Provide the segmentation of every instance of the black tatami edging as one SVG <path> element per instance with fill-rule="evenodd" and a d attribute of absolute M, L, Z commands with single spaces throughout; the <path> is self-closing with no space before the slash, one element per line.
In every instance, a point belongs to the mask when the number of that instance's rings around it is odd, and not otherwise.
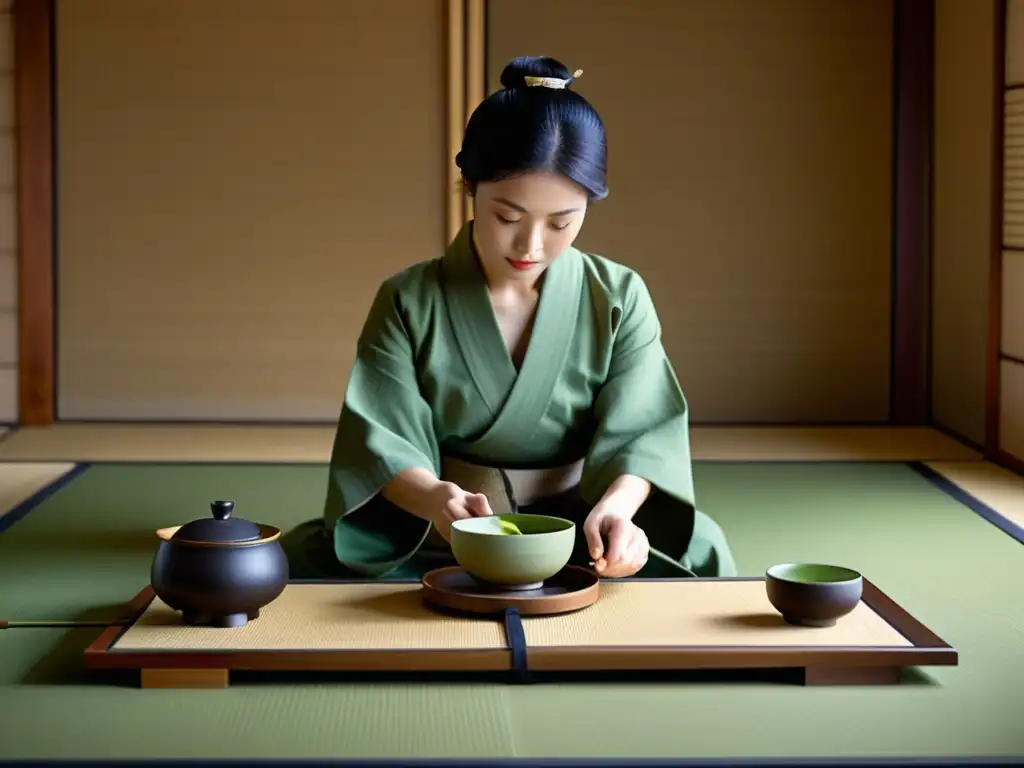
<path fill-rule="evenodd" d="M 78 463 L 58 478 L 44 486 L 5 514 L 0 515 L 0 535 L 21 520 L 45 501 L 83 474 L 89 468 L 90 464 L 84 463 Z"/>
<path fill-rule="evenodd" d="M 952 481 L 923 462 L 915 461 L 907 464 L 939 489 L 963 505 L 982 518 L 1020 543 L 1024 544 L 1024 528 L 992 508 Z"/>

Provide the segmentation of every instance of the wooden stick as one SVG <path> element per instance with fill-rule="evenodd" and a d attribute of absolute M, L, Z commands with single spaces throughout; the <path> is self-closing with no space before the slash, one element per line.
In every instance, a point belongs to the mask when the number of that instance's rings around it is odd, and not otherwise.
<path fill-rule="evenodd" d="M 113 620 L 106 622 L 97 621 L 85 622 L 77 622 L 73 620 L 63 620 L 59 618 L 55 620 L 31 620 L 19 622 L 13 622 L 4 618 L 0 618 L 0 630 L 48 629 L 58 627 L 125 627 L 132 623 L 126 620 Z"/>
<path fill-rule="evenodd" d="M 486 86 L 484 79 L 486 62 L 485 41 L 486 36 L 485 19 L 485 0 L 467 0 L 465 10 L 465 57 L 464 66 L 465 88 L 465 105 L 463 119 L 467 123 L 473 112 L 485 98 Z M 464 223 L 471 221 L 474 216 L 473 200 L 467 195 L 462 196 L 464 206 L 462 214 Z"/>
<path fill-rule="evenodd" d="M 485 99 L 486 89 L 485 77 L 486 60 L 485 41 L 486 37 L 485 14 L 485 0 L 467 0 L 465 21 L 466 47 L 465 70 L 466 97 L 464 118 L 467 123 L 475 108 Z"/>
<path fill-rule="evenodd" d="M 688 576 L 696 578 L 696 574 L 691 570 L 684 567 L 676 560 L 654 548 L 649 548 L 649 556 L 669 564 L 682 571 Z M 596 561 L 590 561 L 588 565 L 592 568 L 596 565 Z"/>
<path fill-rule="evenodd" d="M 677 561 L 669 556 L 654 548 L 649 548 L 649 555 L 664 562 L 668 563 L 681 570 L 686 572 L 689 576 L 696 577 L 696 574 L 691 570 L 684 567 Z"/>
<path fill-rule="evenodd" d="M 461 173 L 455 163 L 455 157 L 459 151 L 466 118 L 465 109 L 465 11 L 464 0 L 447 0 L 447 21 L 445 38 L 447 82 L 446 96 L 447 104 L 447 139 L 446 156 L 447 199 L 446 246 L 451 242 L 461 229 L 465 220 L 465 211 L 463 201 L 463 192 L 460 186 Z"/>

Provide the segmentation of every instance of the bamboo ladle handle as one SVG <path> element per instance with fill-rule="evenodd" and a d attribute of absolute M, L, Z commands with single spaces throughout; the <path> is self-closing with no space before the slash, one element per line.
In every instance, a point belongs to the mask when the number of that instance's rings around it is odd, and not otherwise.
<path fill-rule="evenodd" d="M 649 548 L 649 557 L 657 559 L 683 571 L 688 576 L 696 578 L 696 574 L 691 570 L 684 567 L 676 560 L 654 548 Z M 591 560 L 588 564 L 593 571 L 596 562 Z"/>
<path fill-rule="evenodd" d="M 131 622 L 123 619 L 105 621 L 97 620 L 84 621 L 66 620 L 25 620 L 17 621 L 0 618 L 0 630 L 26 628 L 69 628 L 92 627 L 106 628 L 112 626 L 124 626 Z"/>

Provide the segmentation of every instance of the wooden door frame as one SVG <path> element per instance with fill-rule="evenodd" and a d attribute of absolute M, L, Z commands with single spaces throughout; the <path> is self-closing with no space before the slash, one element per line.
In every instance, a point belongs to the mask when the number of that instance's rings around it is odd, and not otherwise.
<path fill-rule="evenodd" d="M 56 402 L 55 253 L 54 120 L 53 103 L 54 11 L 53 0 L 12 0 L 15 85 L 15 157 L 17 181 L 18 339 L 19 425 L 32 426 L 54 423 Z"/>
<path fill-rule="evenodd" d="M 1006 71 L 1007 0 L 996 0 L 996 32 L 993 61 L 994 75 L 992 171 L 992 212 L 989 292 L 989 330 L 987 360 L 986 435 L 985 454 L 991 461 L 1024 475 L 1024 457 L 1013 456 L 1003 449 L 1000 432 L 1001 410 L 1001 362 L 1007 358 L 1002 348 L 1002 324 L 1004 252 L 1009 249 L 1004 240 L 1004 198 L 1005 98 L 1009 88 L 1022 87 L 1021 83 L 1007 84 Z"/>
<path fill-rule="evenodd" d="M 894 56 L 892 241 L 893 259 L 892 283 L 893 311 L 890 350 L 890 423 L 895 426 L 925 426 L 931 423 L 931 333 L 932 203 L 931 194 L 933 150 L 935 49 L 935 0 L 895 0 L 893 10 Z"/>

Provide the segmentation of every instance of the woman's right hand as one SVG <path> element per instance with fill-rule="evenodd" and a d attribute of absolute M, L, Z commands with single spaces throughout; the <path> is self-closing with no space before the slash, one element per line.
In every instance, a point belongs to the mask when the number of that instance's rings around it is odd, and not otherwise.
<path fill-rule="evenodd" d="M 488 516 L 493 514 L 486 496 L 483 494 L 467 492 L 457 485 L 450 482 L 441 482 L 433 492 L 431 504 L 432 510 L 430 520 L 443 538 L 450 543 L 450 531 L 451 525 L 454 521 L 467 518 Z"/>

